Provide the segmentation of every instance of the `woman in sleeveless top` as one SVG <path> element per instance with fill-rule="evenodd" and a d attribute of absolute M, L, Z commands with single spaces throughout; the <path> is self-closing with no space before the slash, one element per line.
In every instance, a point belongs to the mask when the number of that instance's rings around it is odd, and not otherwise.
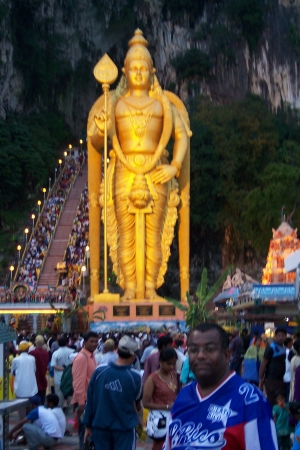
<path fill-rule="evenodd" d="M 176 398 L 178 391 L 178 385 L 176 369 L 176 364 L 177 356 L 176 351 L 172 348 L 165 348 L 160 354 L 159 360 L 160 362 L 160 368 L 154 373 L 150 374 L 144 386 L 143 397 L 143 406 L 151 410 L 170 411 L 171 408 Z M 165 437 L 160 439 L 153 439 L 153 445 L 152 450 L 161 450 L 165 439 Z"/>

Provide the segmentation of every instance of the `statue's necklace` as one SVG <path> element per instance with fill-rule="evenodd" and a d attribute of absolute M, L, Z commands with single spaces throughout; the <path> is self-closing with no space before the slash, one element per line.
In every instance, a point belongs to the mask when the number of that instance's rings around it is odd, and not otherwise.
<path fill-rule="evenodd" d="M 131 123 L 131 128 L 136 137 L 140 139 L 144 136 L 148 128 L 149 122 L 152 117 L 153 113 L 153 108 L 151 107 L 145 114 L 142 110 L 153 105 L 155 99 L 151 99 L 151 101 L 146 104 L 140 105 L 142 104 L 133 105 L 127 101 L 123 98 L 124 102 L 128 107 L 129 119 Z M 135 110 L 133 114 L 130 109 L 131 108 Z"/>
<path fill-rule="evenodd" d="M 139 98 L 135 98 L 134 103 L 132 103 L 127 99 L 124 97 L 122 97 L 122 98 L 124 102 L 127 106 L 132 108 L 141 111 L 152 105 L 155 101 L 155 99 L 154 98 L 150 98 L 149 101 L 144 102 L 140 99 Z"/>

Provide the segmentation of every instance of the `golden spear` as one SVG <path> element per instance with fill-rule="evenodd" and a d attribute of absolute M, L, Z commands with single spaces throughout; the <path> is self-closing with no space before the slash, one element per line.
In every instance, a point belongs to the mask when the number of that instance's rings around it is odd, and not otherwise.
<path fill-rule="evenodd" d="M 104 95 L 104 112 L 105 116 L 104 131 L 104 286 L 103 293 L 109 293 L 107 284 L 108 278 L 108 273 L 107 236 L 107 162 L 108 158 L 107 151 L 107 141 L 108 103 L 108 93 L 110 86 L 117 78 L 118 74 L 118 70 L 116 66 L 107 54 L 104 55 L 97 64 L 94 69 L 94 75 L 97 80 L 100 84 L 101 82 Z"/>

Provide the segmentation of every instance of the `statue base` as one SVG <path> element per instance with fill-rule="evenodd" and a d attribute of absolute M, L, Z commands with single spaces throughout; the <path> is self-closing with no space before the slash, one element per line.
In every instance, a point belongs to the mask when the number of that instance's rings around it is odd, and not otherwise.
<path fill-rule="evenodd" d="M 94 296 L 94 303 L 89 303 L 86 307 L 89 313 L 90 327 L 92 331 L 100 332 L 129 330 L 140 330 L 148 328 L 155 329 L 161 329 L 165 326 L 168 328 L 176 327 L 178 321 L 182 330 L 185 329 L 184 312 L 175 307 L 173 304 L 162 298 L 156 301 L 148 300 L 136 300 L 124 302 L 120 302 L 120 298 L 118 294 L 112 294 L 98 294 Z"/>
<path fill-rule="evenodd" d="M 101 303 L 119 303 L 120 301 L 120 294 L 116 293 L 112 293 L 106 292 L 108 293 L 103 293 L 95 295 L 94 298 L 94 303 L 98 304 Z"/>

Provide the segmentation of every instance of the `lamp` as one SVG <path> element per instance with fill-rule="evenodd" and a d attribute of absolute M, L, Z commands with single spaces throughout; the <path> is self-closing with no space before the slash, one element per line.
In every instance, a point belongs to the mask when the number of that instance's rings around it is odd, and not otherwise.
<path fill-rule="evenodd" d="M 31 217 L 33 224 L 33 228 L 34 228 L 35 214 L 32 214 Z"/>
<path fill-rule="evenodd" d="M 19 256 L 19 261 L 21 258 L 20 259 L 20 254 L 21 248 L 22 248 L 20 244 L 17 246 L 17 248 Z"/>
<path fill-rule="evenodd" d="M 43 188 L 42 190 L 44 197 L 44 201 L 45 203 L 46 189 L 46 188 Z"/>
<path fill-rule="evenodd" d="M 38 204 L 39 212 L 40 215 L 41 202 L 39 199 L 37 203 Z"/>
<path fill-rule="evenodd" d="M 58 162 L 60 166 L 60 172 L 61 174 L 61 169 L 62 161 L 63 160 L 59 159 Z"/>
<path fill-rule="evenodd" d="M 87 270 L 88 272 L 89 270 L 89 260 L 90 254 L 89 252 L 90 248 L 88 244 L 85 249 L 86 253 Z"/>
<path fill-rule="evenodd" d="M 81 147 L 81 153 L 82 151 L 82 147 L 83 141 L 81 138 L 79 142 Z"/>
<path fill-rule="evenodd" d="M 66 164 L 67 152 L 66 150 L 64 153 L 65 160 L 65 164 Z"/>
<path fill-rule="evenodd" d="M 85 292 L 85 279 L 84 274 L 86 270 L 86 266 L 84 264 L 81 268 L 82 275 L 83 281 L 83 292 Z"/>
<path fill-rule="evenodd" d="M 26 227 L 24 231 L 26 238 L 26 244 L 27 242 L 27 235 L 28 237 L 29 229 L 27 228 Z"/>
<path fill-rule="evenodd" d="M 11 282 L 12 280 L 12 274 L 14 270 L 14 266 L 12 264 L 9 269 L 11 273 Z"/>

